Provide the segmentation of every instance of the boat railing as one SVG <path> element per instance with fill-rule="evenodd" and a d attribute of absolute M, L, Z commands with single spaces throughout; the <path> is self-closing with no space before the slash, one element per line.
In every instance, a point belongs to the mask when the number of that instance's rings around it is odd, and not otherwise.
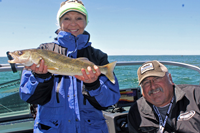
<path fill-rule="evenodd" d="M 18 91 L 19 91 L 19 87 L 21 75 L 21 73 L 24 67 L 22 64 L 15 64 L 15 67 L 19 74 L 18 75 L 15 79 L 8 79 L 8 80 L 4 82 L 0 82 L 0 133 L 2 128 L 3 131 L 7 131 L 6 129 L 12 127 L 8 125 L 12 125 L 13 128 L 15 124 L 16 128 L 13 131 L 17 129 L 20 125 L 21 120 L 24 119 L 29 125 L 28 129 L 29 128 L 31 129 L 33 125 L 33 119 L 30 119 L 31 113 L 29 108 L 29 104 L 25 102 L 20 99 Z M 177 66 L 190 69 L 196 71 L 200 74 L 200 67 L 193 65 L 185 63 L 169 61 L 160 61 L 163 65 Z M 3 77 L 5 73 L 9 72 L 9 74 L 16 73 L 16 70 L 15 73 L 12 69 L 14 68 L 9 64 L 0 64 L 0 76 L 2 76 Z M 118 61 L 116 65 L 117 66 L 121 66 L 142 65 L 142 64 L 147 61 Z M 20 122 L 17 120 L 19 118 Z M 27 128 L 27 126 L 23 128 Z M 13 130 L 8 130 L 11 131 Z"/>
<path fill-rule="evenodd" d="M 194 70 L 200 73 L 200 67 L 193 65 L 185 63 L 170 61 L 158 61 L 165 65 L 170 65 L 182 67 Z M 120 66 L 135 65 L 141 65 L 147 61 L 118 61 L 116 65 L 116 66 Z M 10 71 L 12 70 L 9 64 L 0 64 L 0 72 L 5 71 Z M 15 65 L 17 70 L 21 70 L 25 67 L 21 64 L 17 64 Z"/>
<path fill-rule="evenodd" d="M 182 67 L 194 70 L 198 72 L 199 74 L 200 72 L 200 67 L 193 65 L 185 63 L 178 62 L 168 61 L 158 61 L 165 65 L 170 65 Z M 116 63 L 118 64 L 115 66 L 119 66 L 134 65 L 141 65 L 147 61 L 127 61 L 129 62 L 125 61 L 121 61 Z"/>

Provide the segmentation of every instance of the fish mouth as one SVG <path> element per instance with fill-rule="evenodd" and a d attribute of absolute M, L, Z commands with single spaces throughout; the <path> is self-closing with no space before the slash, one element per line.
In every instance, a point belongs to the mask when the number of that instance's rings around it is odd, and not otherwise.
<path fill-rule="evenodd" d="M 13 59 L 8 60 L 9 63 L 15 63 L 19 61 L 18 57 L 14 54 L 10 52 L 8 53 Z"/>

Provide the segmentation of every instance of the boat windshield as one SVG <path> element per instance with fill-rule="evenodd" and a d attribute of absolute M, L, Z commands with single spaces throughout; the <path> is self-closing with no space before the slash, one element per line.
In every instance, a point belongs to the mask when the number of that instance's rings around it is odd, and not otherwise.
<path fill-rule="evenodd" d="M 29 104 L 25 102 L 22 100 L 21 99 L 19 95 L 19 89 L 21 74 L 22 71 L 21 70 L 14 73 L 11 71 L 0 71 L 0 120 L 4 120 L 2 119 L 4 118 L 8 119 L 9 117 L 13 119 L 14 117 L 12 116 L 22 116 L 30 114 Z"/>

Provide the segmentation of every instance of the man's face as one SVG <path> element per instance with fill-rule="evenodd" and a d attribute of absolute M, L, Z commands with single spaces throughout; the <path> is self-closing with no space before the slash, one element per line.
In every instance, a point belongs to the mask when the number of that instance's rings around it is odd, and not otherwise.
<path fill-rule="evenodd" d="M 173 87 L 174 83 L 172 81 L 171 74 L 166 73 L 164 77 L 148 77 L 143 80 L 141 84 L 142 89 L 143 93 L 143 97 L 149 102 L 154 105 L 158 107 L 162 107 L 170 103 L 171 100 L 173 96 Z"/>

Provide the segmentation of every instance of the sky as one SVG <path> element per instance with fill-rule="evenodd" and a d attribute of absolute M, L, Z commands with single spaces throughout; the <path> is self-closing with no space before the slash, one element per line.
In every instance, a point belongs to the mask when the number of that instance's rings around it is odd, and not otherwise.
<path fill-rule="evenodd" d="M 93 47 L 100 49 L 109 55 L 200 55 L 200 0 L 82 0 L 88 12 L 89 18 L 89 22 L 85 30 L 91 34 L 90 41 Z M 57 24 L 56 17 L 60 4 L 64 0 L 0 0 L 0 47 L 0 56 L 6 56 L 6 51 L 12 51 L 32 48 L 36 48 L 43 43 L 52 42 L 56 36 L 55 32 L 58 27 Z"/>

